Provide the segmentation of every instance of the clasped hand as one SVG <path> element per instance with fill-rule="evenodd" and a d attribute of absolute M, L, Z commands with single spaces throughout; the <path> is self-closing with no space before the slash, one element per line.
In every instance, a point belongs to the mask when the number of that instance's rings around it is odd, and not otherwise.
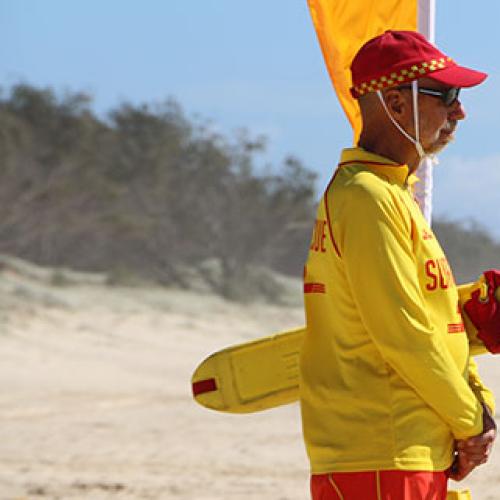
<path fill-rule="evenodd" d="M 482 433 L 464 440 L 458 440 L 456 443 L 456 453 L 454 462 L 450 470 L 449 477 L 455 481 L 459 481 L 463 479 L 477 466 L 487 462 L 491 452 L 496 435 L 496 424 L 487 406 L 483 404 L 483 429 Z"/>

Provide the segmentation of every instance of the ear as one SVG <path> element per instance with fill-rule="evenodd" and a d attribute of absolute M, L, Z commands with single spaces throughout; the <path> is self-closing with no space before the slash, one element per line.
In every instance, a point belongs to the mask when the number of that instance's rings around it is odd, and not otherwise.
<path fill-rule="evenodd" d="M 388 109 L 394 118 L 404 121 L 411 113 L 411 103 L 407 99 L 405 94 L 398 89 L 387 89 L 383 94 Z M 411 96 L 410 92 L 407 93 Z"/>

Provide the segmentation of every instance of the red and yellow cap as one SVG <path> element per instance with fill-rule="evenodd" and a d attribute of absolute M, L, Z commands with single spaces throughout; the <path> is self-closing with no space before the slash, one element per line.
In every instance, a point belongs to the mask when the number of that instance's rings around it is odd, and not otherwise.
<path fill-rule="evenodd" d="M 370 40 L 362 46 L 354 58 L 351 65 L 352 83 L 351 94 L 356 98 L 367 93 L 403 84 L 422 77 L 428 77 L 451 87 L 471 87 L 479 84 L 487 77 L 486 73 L 481 72 L 458 65 L 454 60 L 440 51 L 420 34 L 413 31 L 399 31 L 390 30 Z"/>

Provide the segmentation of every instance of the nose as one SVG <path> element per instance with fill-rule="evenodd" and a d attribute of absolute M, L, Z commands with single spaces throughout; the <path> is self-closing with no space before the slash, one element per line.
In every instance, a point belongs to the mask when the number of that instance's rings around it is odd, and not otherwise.
<path fill-rule="evenodd" d="M 456 120 L 461 120 L 465 119 L 466 115 L 465 109 L 464 108 L 460 100 L 456 98 L 455 102 L 450 105 L 448 113 L 449 117 L 449 119 Z"/>

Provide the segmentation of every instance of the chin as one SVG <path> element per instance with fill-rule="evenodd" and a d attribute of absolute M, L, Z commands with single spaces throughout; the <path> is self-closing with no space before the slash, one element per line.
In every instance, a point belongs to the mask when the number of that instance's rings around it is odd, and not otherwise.
<path fill-rule="evenodd" d="M 430 154 L 434 154 L 439 152 L 445 148 L 448 144 L 454 141 L 454 136 L 450 134 L 445 134 L 447 135 L 441 135 L 437 141 L 429 147 L 424 149 L 426 152 Z"/>

